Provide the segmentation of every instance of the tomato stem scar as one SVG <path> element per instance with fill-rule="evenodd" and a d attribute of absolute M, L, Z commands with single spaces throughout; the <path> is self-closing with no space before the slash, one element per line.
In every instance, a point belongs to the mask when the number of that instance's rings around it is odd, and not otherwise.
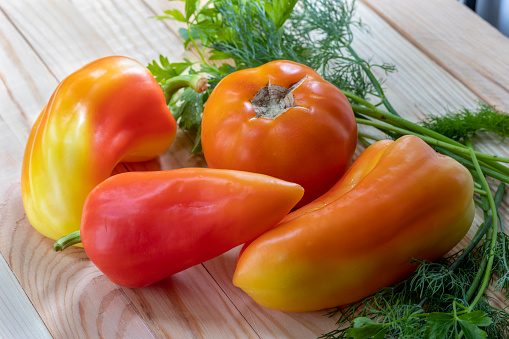
<path fill-rule="evenodd" d="M 288 88 L 282 86 L 271 84 L 270 79 L 268 85 L 262 88 L 256 93 L 251 102 L 254 110 L 256 114 L 255 118 L 260 118 L 273 119 L 273 120 L 291 108 L 300 107 L 295 105 L 293 91 L 299 87 L 307 78 L 307 75 L 300 80 L 292 85 Z"/>

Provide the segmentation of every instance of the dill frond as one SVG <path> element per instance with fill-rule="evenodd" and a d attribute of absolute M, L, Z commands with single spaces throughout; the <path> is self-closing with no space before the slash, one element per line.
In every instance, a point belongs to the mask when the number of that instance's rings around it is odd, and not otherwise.
<path fill-rule="evenodd" d="M 475 309 L 485 312 L 486 314 L 492 321 L 491 325 L 485 328 L 487 334 L 487 338 L 494 339 L 505 339 L 509 338 L 509 305 L 501 309 L 494 306 L 491 303 L 493 300 L 490 296 L 485 296 L 479 303 Z"/>
<path fill-rule="evenodd" d="M 375 79 L 371 70 L 376 67 L 381 68 L 387 73 L 395 70 L 395 66 L 388 64 L 376 65 L 367 60 L 359 58 L 351 46 L 353 39 L 352 27 L 357 27 L 365 31 L 364 24 L 354 18 L 355 8 L 355 2 L 322 0 L 301 0 L 287 22 L 285 33 L 285 40 L 289 42 L 294 46 L 300 46 L 294 51 L 299 55 L 302 62 L 316 70 L 327 80 L 341 89 L 355 94 L 363 98 L 369 94 L 373 96 L 380 96 L 381 94 L 376 86 L 384 82 L 380 79 Z"/>
<path fill-rule="evenodd" d="M 480 103 L 478 108 L 473 110 L 464 108 L 458 112 L 450 112 L 442 116 L 430 115 L 422 122 L 422 126 L 432 130 L 450 138 L 459 141 L 466 137 L 470 137 L 481 131 L 493 132 L 502 138 L 509 136 L 509 115 L 499 112 L 495 107 Z"/>
<path fill-rule="evenodd" d="M 494 261 L 493 270 L 496 276 L 496 280 L 494 286 L 496 291 L 503 291 L 506 298 L 509 298 L 509 235 L 500 230 L 497 234 L 498 240 L 495 249 Z"/>
<path fill-rule="evenodd" d="M 425 302 L 424 306 L 429 311 L 437 312 L 438 311 L 449 311 L 450 302 L 447 301 L 447 296 L 453 295 L 455 298 L 464 299 L 470 284 L 471 278 L 476 272 L 474 265 L 465 265 L 468 269 L 460 269 L 456 272 L 449 269 L 449 266 L 441 262 L 432 262 L 421 260 L 415 260 L 421 264 L 410 279 L 409 288 L 417 293 Z M 428 305 L 434 305 L 432 309 L 427 308 Z M 442 305 L 444 302 L 446 305 Z"/>
<path fill-rule="evenodd" d="M 211 37 L 211 47 L 229 56 L 234 61 L 236 70 L 255 67 L 274 60 L 286 59 L 301 62 L 300 58 L 294 51 L 294 45 L 286 42 L 284 33 L 281 26 L 291 12 L 296 1 L 290 1 L 286 2 L 276 1 L 277 6 L 269 1 L 258 1 L 226 0 L 216 2 L 215 7 L 218 12 L 218 19 L 221 25 L 221 29 L 224 33 L 215 37 Z M 274 6 L 284 13 L 277 23 L 273 19 L 279 12 L 275 13 Z"/>

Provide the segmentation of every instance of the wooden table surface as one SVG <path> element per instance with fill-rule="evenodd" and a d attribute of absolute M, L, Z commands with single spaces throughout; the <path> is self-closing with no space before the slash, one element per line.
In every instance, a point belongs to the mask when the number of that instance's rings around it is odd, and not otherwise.
<path fill-rule="evenodd" d="M 116 337 L 154 338 L 314 338 L 335 328 L 334 321 L 324 316 L 325 311 L 306 313 L 285 313 L 262 308 L 231 283 L 238 248 L 205 263 L 191 268 L 150 287 L 139 289 L 122 288 L 112 283 L 96 269 L 82 249 L 73 248 L 61 253 L 52 252 L 52 241 L 40 235 L 31 227 L 24 213 L 20 189 L 21 163 L 29 131 L 37 116 L 60 81 L 83 65 L 100 57 L 115 54 L 129 56 L 147 64 L 161 54 L 173 61 L 195 56 L 183 48 L 176 33 L 176 23 L 157 21 L 151 17 L 176 4 L 161 0 L 0 0 L 0 306 L 0 338 L 111 338 Z M 473 107 L 481 100 L 509 112 L 509 40 L 456 0 L 366 0 L 357 2 L 357 12 L 372 34 L 357 33 L 354 47 L 362 57 L 395 64 L 398 70 L 384 84 L 389 98 L 398 111 L 410 120 L 417 121 L 429 113 L 440 114 L 465 107 Z M 181 131 L 174 144 L 160 159 L 162 169 L 207 165 L 202 156 L 189 155 L 191 140 Z M 485 136 L 477 140 L 480 151 L 509 157 L 509 142 Z M 502 215 L 509 226 L 508 198 L 502 204 Z M 482 220 L 476 217 L 473 228 Z"/>

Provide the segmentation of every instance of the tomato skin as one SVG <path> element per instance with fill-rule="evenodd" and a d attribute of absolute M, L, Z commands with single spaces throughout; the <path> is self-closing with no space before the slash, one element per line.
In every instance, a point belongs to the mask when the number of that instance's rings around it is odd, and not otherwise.
<path fill-rule="evenodd" d="M 303 189 L 299 185 L 256 173 L 202 168 L 184 168 L 174 170 L 147 172 L 127 172 L 110 177 L 94 188 L 88 196 L 83 209 L 81 238 L 85 251 L 94 264 L 114 283 L 130 287 L 142 287 L 150 285 L 169 276 L 210 259 L 255 238 L 278 223 L 302 197 Z"/>
<path fill-rule="evenodd" d="M 354 115 L 348 100 L 340 90 L 323 79 L 317 72 L 306 66 L 291 61 L 274 61 L 259 67 L 235 72 L 226 77 L 219 83 L 211 94 L 205 106 L 201 128 L 201 139 L 204 155 L 209 167 L 240 170 L 265 174 L 299 184 L 305 188 L 305 195 L 298 206 L 308 203 L 324 193 L 338 181 L 351 162 L 357 141 L 357 129 Z M 258 118 L 251 102 L 258 91 L 269 84 L 282 86 L 287 88 L 307 77 L 293 92 L 296 107 L 290 108 L 274 119 Z"/>

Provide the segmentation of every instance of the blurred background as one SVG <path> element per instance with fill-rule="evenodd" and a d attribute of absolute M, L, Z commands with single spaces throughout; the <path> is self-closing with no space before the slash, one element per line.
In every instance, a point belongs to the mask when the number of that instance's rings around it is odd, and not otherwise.
<path fill-rule="evenodd" d="M 504 35 L 509 36 L 509 0 L 458 0 L 463 3 L 469 7 L 504 34 Z"/>

